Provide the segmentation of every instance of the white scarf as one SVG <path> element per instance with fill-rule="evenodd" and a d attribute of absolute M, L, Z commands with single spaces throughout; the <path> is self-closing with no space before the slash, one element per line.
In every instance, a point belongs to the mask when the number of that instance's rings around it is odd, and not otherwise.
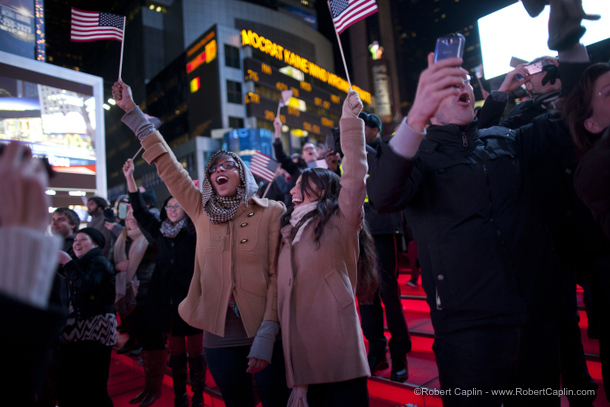
<path fill-rule="evenodd" d="M 292 213 L 289 221 L 293 228 L 297 226 L 297 225 L 304 216 L 309 213 L 316 209 L 318 201 L 313 202 L 296 207 Z M 311 222 L 313 218 L 310 218 L 300 227 L 295 236 L 292 242 L 293 246 L 300 241 L 300 237 L 301 238 L 307 225 Z"/>

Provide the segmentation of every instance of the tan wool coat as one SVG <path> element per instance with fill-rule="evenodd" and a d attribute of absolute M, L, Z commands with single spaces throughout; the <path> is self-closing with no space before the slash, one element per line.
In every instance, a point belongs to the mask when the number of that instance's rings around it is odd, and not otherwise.
<path fill-rule="evenodd" d="M 249 198 L 247 207 L 242 203 L 233 219 L 225 223 L 211 224 L 202 204 L 202 195 L 160 134 L 156 132 L 141 140 L 146 151 L 142 157 L 150 164 L 155 162 L 159 175 L 169 190 L 192 220 L 196 228 L 197 244 L 194 273 L 187 297 L 183 300 L 178 309 L 180 315 L 189 325 L 224 337 L 225 323 L 230 298 L 233 293 L 247 336 L 254 337 L 263 320 L 278 321 L 277 308 L 276 259 L 280 230 L 280 218 L 284 211 L 283 204 L 267 199 Z"/>
<path fill-rule="evenodd" d="M 359 254 L 358 236 L 364 216 L 363 205 L 366 193 L 365 179 L 367 171 L 363 120 L 356 118 L 343 118 L 340 123 L 342 148 L 345 154 L 339 199 L 339 211 L 326 223 L 318 248 L 314 240 L 313 222 L 307 226 L 301 239 L 293 246 L 290 238 L 292 226 L 288 225 L 282 228 L 282 240 L 278 263 L 278 306 L 287 373 L 287 382 L 290 386 L 343 381 L 370 375 L 365 347 L 356 306 L 357 261 Z"/>

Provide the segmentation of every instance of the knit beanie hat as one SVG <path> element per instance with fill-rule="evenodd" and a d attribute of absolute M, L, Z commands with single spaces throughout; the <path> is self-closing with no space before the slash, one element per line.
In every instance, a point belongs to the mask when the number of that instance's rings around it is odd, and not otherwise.
<path fill-rule="evenodd" d="M 75 233 L 82 233 L 86 234 L 91 238 L 94 243 L 103 248 L 105 245 L 106 240 L 102 233 L 96 229 L 92 227 L 86 227 L 84 228 L 79 230 Z"/>

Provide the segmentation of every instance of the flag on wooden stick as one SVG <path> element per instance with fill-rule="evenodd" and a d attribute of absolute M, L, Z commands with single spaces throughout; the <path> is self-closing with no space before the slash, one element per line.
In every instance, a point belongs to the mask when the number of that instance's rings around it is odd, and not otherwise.
<path fill-rule="evenodd" d="M 281 99 L 278 105 L 278 109 L 277 112 L 276 117 L 279 116 L 280 108 L 286 105 L 292 96 L 294 91 L 290 90 L 286 90 L 281 92 Z"/>
<path fill-rule="evenodd" d="M 376 0 L 329 0 L 329 5 L 331 10 L 333 22 L 338 35 L 350 26 L 355 23 L 378 11 Z"/>
<path fill-rule="evenodd" d="M 71 41 L 80 42 L 84 42 L 102 40 L 114 40 L 123 41 L 124 33 L 125 17 L 111 13 L 101 12 L 85 11 L 71 8 Z"/>
<path fill-rule="evenodd" d="M 272 182 L 275 177 L 275 173 L 279 165 L 279 162 L 268 156 L 264 154 L 257 150 L 252 157 L 250 163 L 250 169 L 253 174 L 257 176 L 270 183 Z"/>

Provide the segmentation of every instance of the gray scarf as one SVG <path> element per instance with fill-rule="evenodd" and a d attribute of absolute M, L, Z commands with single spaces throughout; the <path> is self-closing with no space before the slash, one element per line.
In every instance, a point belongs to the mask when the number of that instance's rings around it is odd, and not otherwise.
<path fill-rule="evenodd" d="M 163 236 L 167 238 L 175 238 L 179 233 L 186 225 L 186 216 L 175 225 L 174 226 L 169 219 L 165 219 L 162 223 L 161 228 L 160 226 L 160 231 Z"/>

